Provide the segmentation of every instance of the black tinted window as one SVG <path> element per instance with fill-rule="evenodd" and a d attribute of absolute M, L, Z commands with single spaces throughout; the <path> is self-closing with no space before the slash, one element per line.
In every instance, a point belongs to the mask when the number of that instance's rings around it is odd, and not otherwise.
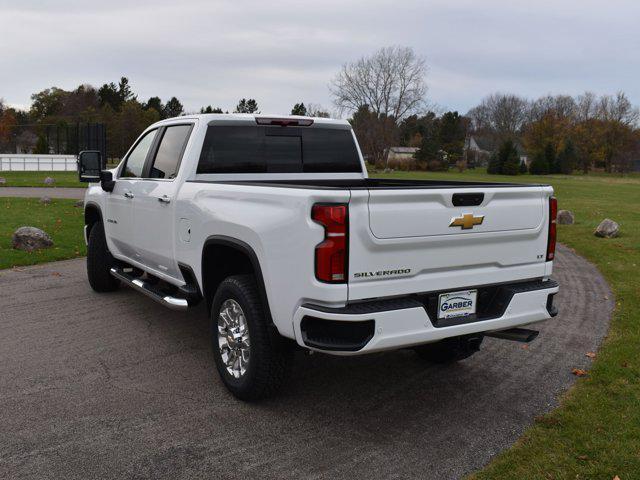
<path fill-rule="evenodd" d="M 361 165 L 351 131 L 325 128 L 241 126 L 210 126 L 204 142 L 197 173 L 253 173 L 276 172 L 286 173 L 305 172 L 361 172 Z"/>
<path fill-rule="evenodd" d="M 189 134 L 191 129 L 191 125 L 177 125 L 167 127 L 162 137 L 150 175 L 151 178 L 161 178 L 170 179 L 175 177 L 177 173 L 183 151 L 188 139 Z"/>

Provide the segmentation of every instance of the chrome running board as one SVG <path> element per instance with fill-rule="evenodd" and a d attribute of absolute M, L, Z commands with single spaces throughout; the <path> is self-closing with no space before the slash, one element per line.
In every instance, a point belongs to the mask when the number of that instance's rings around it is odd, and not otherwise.
<path fill-rule="evenodd" d="M 132 276 L 120 269 L 116 268 L 111 268 L 110 271 L 111 275 L 124 283 L 146 295 L 161 304 L 173 310 L 185 310 L 189 308 L 189 303 L 187 299 L 168 295 L 158 289 L 153 285 L 138 278 Z"/>

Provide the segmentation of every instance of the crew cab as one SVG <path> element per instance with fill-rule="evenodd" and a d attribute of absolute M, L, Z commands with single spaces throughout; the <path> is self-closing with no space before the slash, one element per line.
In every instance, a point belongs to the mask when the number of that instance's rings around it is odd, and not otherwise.
<path fill-rule="evenodd" d="M 85 235 L 88 247 L 87 269 L 90 286 L 97 292 L 113 291 L 124 283 L 172 309 L 188 309 L 203 301 L 210 313 L 211 338 L 216 366 L 224 385 L 239 398 L 249 400 L 272 395 L 285 380 L 297 347 L 337 355 L 356 355 L 410 347 L 423 359 L 439 362 L 460 361 L 477 351 L 485 335 L 528 342 L 538 333 L 522 326 L 551 318 L 558 313 L 553 301 L 559 285 L 551 278 L 556 238 L 556 203 L 551 186 L 449 181 L 384 179 L 369 178 L 354 132 L 347 121 L 321 118 L 236 114 L 210 114 L 178 117 L 153 124 L 142 133 L 115 169 L 103 170 L 103 159 L 98 151 L 81 152 L 78 162 L 80 180 L 91 182 L 85 196 Z"/>

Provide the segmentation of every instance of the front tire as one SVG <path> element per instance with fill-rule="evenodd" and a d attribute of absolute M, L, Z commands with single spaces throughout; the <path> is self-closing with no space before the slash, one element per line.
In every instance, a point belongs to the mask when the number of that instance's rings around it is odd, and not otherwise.
<path fill-rule="evenodd" d="M 110 274 L 110 270 L 116 262 L 108 249 L 104 229 L 102 222 L 98 222 L 90 229 L 87 252 L 87 273 L 89 282 L 93 290 L 101 293 L 115 291 L 118 287 L 120 282 Z"/>
<path fill-rule="evenodd" d="M 421 359 L 436 363 L 442 364 L 453 363 L 468 358 L 479 350 L 484 337 L 482 334 L 468 335 L 448 338 L 440 341 L 415 347 L 414 350 Z"/>
<path fill-rule="evenodd" d="M 239 399 L 248 401 L 261 399 L 271 396 L 277 392 L 287 379 L 293 359 L 293 352 L 288 343 L 275 329 L 268 320 L 258 290 L 255 279 L 252 275 L 239 275 L 229 277 L 221 283 L 214 297 L 211 312 L 211 336 L 214 358 L 218 372 L 227 389 Z"/>

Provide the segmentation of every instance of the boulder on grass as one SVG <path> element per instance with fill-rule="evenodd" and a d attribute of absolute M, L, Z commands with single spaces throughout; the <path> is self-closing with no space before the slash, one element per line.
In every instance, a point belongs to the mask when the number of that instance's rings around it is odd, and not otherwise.
<path fill-rule="evenodd" d="M 52 185 L 56 182 L 55 181 L 52 177 L 46 177 L 44 180 L 44 184 L 47 185 Z"/>
<path fill-rule="evenodd" d="M 12 248 L 22 250 L 29 252 L 53 246 L 53 242 L 49 235 L 42 230 L 35 227 L 27 226 L 19 227 L 13 234 L 12 239 Z"/>
<path fill-rule="evenodd" d="M 40 203 L 47 205 L 51 204 L 51 198 L 46 196 L 44 196 L 40 198 Z"/>
<path fill-rule="evenodd" d="M 5 185 L 7 183 L 5 178 L 4 177 L 0 177 L 0 185 Z"/>
<path fill-rule="evenodd" d="M 567 210 L 559 210 L 557 216 L 557 223 L 560 224 L 565 225 L 569 225 L 574 224 L 575 220 L 574 215 L 571 211 Z"/>
<path fill-rule="evenodd" d="M 605 219 L 599 224 L 594 233 L 596 236 L 604 238 L 613 238 L 619 236 L 619 226 L 616 222 L 612 220 L 607 218 Z"/>

